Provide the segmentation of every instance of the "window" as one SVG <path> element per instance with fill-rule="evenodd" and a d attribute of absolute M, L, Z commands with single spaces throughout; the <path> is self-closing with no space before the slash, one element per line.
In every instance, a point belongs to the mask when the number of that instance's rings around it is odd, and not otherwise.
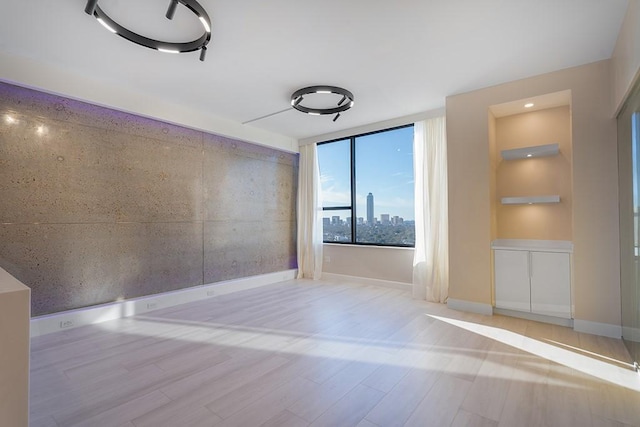
<path fill-rule="evenodd" d="M 342 243 L 413 247 L 415 242 L 413 156 L 413 125 L 401 127 L 318 144 L 318 157 L 323 205 L 323 241 L 329 243 Z"/>

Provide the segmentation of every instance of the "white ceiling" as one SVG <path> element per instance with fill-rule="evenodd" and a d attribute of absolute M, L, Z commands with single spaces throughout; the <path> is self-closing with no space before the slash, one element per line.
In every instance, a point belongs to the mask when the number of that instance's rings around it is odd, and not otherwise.
<path fill-rule="evenodd" d="M 198 61 L 198 52 L 178 55 L 166 54 L 140 47 L 106 31 L 83 11 L 87 0 L 4 0 L 0 17 L 0 52 L 21 56 L 110 83 L 116 83 L 142 96 L 156 97 L 241 123 L 289 108 L 290 94 L 301 87 L 313 85 L 337 85 L 354 92 L 355 106 L 332 123 L 332 116 L 310 116 L 291 110 L 246 125 L 295 138 L 306 138 L 443 107 L 446 96 L 611 57 L 628 0 L 274 0 L 198 0 L 212 18 L 213 30 L 205 63 Z M 173 22 L 163 18 L 170 0 L 100 0 L 98 4 L 115 19 L 146 35 L 164 39 L 187 39 L 202 30 L 194 16 L 181 5 Z"/>

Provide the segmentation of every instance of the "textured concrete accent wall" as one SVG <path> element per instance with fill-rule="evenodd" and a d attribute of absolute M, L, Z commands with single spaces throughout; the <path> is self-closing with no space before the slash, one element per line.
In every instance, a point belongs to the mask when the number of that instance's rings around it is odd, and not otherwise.
<path fill-rule="evenodd" d="M 296 268 L 295 229 L 295 202 L 298 162 L 296 155 L 6 84 L 0 82 L 0 266 L 32 288 L 32 315 L 39 315 L 242 277 Z"/>

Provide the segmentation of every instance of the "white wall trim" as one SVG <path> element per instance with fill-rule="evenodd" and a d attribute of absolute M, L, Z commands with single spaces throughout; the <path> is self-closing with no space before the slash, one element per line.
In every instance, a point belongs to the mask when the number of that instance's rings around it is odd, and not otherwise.
<path fill-rule="evenodd" d="M 582 333 L 586 333 L 620 339 L 622 335 L 622 327 L 618 325 L 603 323 L 588 321 L 586 320 L 574 319 L 574 330 Z"/>
<path fill-rule="evenodd" d="M 447 303 L 447 307 L 451 309 L 461 311 L 475 313 L 485 315 L 493 315 L 493 308 L 490 304 L 486 304 L 474 302 L 463 300 L 448 298 Z"/>
<path fill-rule="evenodd" d="M 181 304 L 267 285 L 284 281 L 296 279 L 297 269 L 293 269 L 272 273 L 253 276 L 197 286 L 179 290 L 84 308 L 67 311 L 31 318 L 31 337 L 34 337 L 86 325 L 99 323 L 140 314 Z"/>
<path fill-rule="evenodd" d="M 354 283 L 362 285 L 370 285 L 391 288 L 407 291 L 411 291 L 412 285 L 408 283 L 393 281 L 361 277 L 339 274 L 322 272 L 322 280 Z"/>
<path fill-rule="evenodd" d="M 332 246 L 342 248 L 346 247 L 353 248 L 379 250 L 392 250 L 411 251 L 415 251 L 414 247 L 390 246 L 366 245 L 359 244 L 339 243 L 331 243 L 323 242 L 323 247 Z"/>
<path fill-rule="evenodd" d="M 319 135 L 299 140 L 299 146 L 320 142 L 328 141 L 345 137 L 383 130 L 391 128 L 416 123 L 414 122 L 436 117 L 444 116 L 446 112 L 445 107 L 439 108 L 411 115 L 395 118 L 335 132 Z"/>

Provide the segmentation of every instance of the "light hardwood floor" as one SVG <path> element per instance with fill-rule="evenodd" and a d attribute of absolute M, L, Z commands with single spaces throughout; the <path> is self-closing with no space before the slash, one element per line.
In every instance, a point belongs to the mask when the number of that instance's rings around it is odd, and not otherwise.
<path fill-rule="evenodd" d="M 414 300 L 406 293 L 395 289 L 331 282 L 296 280 L 236 293 L 32 339 L 31 384 L 31 427 L 59 427 L 308 426 L 565 426 L 640 426 L 640 376 L 629 368 L 630 359 L 621 341 L 579 333 L 567 328 L 501 316 L 483 316 L 449 310 L 443 305 Z"/>

